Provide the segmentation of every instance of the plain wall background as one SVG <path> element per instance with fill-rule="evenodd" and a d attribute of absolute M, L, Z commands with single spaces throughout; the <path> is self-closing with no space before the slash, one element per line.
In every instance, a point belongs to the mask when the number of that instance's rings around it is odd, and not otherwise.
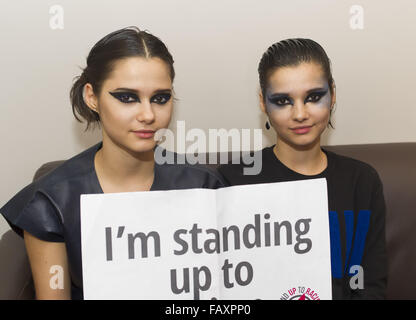
<path fill-rule="evenodd" d="M 416 43 L 416 3 L 411 0 L 382 1 L 378 0 L 296 0 L 288 1 L 266 0 L 180 0 L 90 1 L 70 0 L 45 1 L 47 0 L 1 1 L 0 19 L 1 45 L 0 68 L 1 72 L 0 117 L 1 152 L 0 167 L 0 206 L 31 181 L 35 170 L 45 162 L 69 158 L 100 140 L 100 131 L 84 133 L 84 126 L 74 119 L 69 101 L 69 91 L 74 77 L 80 74 L 80 67 L 85 67 L 85 59 L 92 46 L 101 38 L 112 31 L 131 25 L 147 30 L 161 38 L 167 45 L 175 60 L 176 77 L 174 87 L 178 99 L 171 127 L 174 131 L 177 120 L 185 120 L 187 129 L 198 128 L 206 131 L 210 128 L 264 128 L 265 119 L 258 107 L 258 82 L 257 65 L 262 54 L 273 42 L 292 37 L 310 37 L 323 46 L 331 59 L 337 88 L 337 106 L 333 119 L 336 129 L 325 133 L 323 144 L 333 145 L 416 141 L 414 100 Z M 53 30 L 49 21 L 55 16 L 48 11 L 54 5 L 60 5 L 63 10 L 64 28 Z M 355 14 L 349 11 L 354 4 L 363 7 L 363 29 L 352 29 L 350 23 Z M 263 146 L 272 144 L 274 136 L 264 132 Z M 0 235 L 10 228 L 1 216 L 0 221 Z"/>

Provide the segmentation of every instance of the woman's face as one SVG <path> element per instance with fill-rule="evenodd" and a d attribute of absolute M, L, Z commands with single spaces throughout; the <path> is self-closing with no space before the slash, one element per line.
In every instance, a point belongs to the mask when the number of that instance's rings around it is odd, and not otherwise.
<path fill-rule="evenodd" d="M 103 129 L 103 141 L 107 139 L 119 146 L 134 153 L 152 151 L 156 144 L 154 137 L 156 130 L 168 127 L 171 117 L 173 105 L 173 92 L 169 69 L 166 63 L 158 58 L 129 57 L 116 62 L 108 78 L 103 82 L 100 93 L 96 102 L 96 110 L 99 114 L 101 125 Z"/>
<path fill-rule="evenodd" d="M 332 94 L 327 80 L 324 76 L 322 68 L 319 64 L 312 62 L 306 62 L 295 66 L 282 67 L 273 72 L 269 78 L 268 85 L 266 92 L 266 97 L 260 96 L 260 104 L 262 111 L 268 115 L 271 125 L 276 131 L 279 143 L 284 143 L 295 148 L 300 148 L 304 149 L 319 144 L 321 135 L 327 126 L 330 115 L 330 111 L 335 101 L 335 95 Z"/>

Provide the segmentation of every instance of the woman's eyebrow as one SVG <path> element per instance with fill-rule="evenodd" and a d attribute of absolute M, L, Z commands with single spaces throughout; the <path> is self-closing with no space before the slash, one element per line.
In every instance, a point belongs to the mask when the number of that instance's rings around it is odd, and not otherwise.
<path fill-rule="evenodd" d="M 131 88 L 122 87 L 120 88 L 115 89 L 112 91 L 116 91 L 131 92 L 137 94 L 139 93 L 139 91 L 135 89 Z M 169 88 L 165 88 L 167 89 L 158 89 L 153 92 L 153 94 L 162 93 L 171 93 L 172 90 Z"/>
<path fill-rule="evenodd" d="M 278 93 L 274 93 L 267 96 L 269 100 L 270 99 L 281 98 L 285 97 L 289 97 L 290 95 L 287 93 L 280 93 L 276 92 Z"/>
<path fill-rule="evenodd" d="M 286 97 L 290 97 L 290 95 L 289 93 L 281 92 L 278 92 L 268 95 L 269 100 L 270 99 Z M 310 89 L 306 91 L 306 94 L 309 94 L 313 92 L 325 92 L 329 89 L 326 87 L 316 87 L 311 89 Z"/>
<path fill-rule="evenodd" d="M 309 89 L 307 92 L 307 94 L 314 92 L 325 92 L 329 89 L 326 87 L 316 87 L 318 88 Z"/>
<path fill-rule="evenodd" d="M 117 88 L 111 91 L 120 91 L 127 92 L 138 93 L 137 89 L 136 91 L 135 89 L 122 87 L 123 88 Z"/>
<path fill-rule="evenodd" d="M 166 89 L 159 89 L 154 91 L 155 94 L 160 93 L 171 93 L 172 91 L 172 90 L 168 88 Z"/>

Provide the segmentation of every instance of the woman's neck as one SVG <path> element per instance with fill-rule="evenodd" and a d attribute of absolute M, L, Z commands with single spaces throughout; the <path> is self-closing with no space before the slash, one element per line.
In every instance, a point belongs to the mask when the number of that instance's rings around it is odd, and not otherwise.
<path fill-rule="evenodd" d="M 121 192 L 145 191 L 150 189 L 154 179 L 154 155 L 153 150 L 146 152 L 134 154 L 106 139 L 103 139 L 103 147 L 96 153 L 94 162 L 97 175 L 102 189 L 104 193 Z"/>
<path fill-rule="evenodd" d="M 318 140 L 312 145 L 305 147 L 298 147 L 288 144 L 283 141 L 278 139 L 276 144 L 273 149 L 275 155 L 285 166 L 298 173 L 305 175 L 315 175 L 319 174 L 325 170 L 327 166 L 327 158 L 325 153 L 321 149 L 320 145 L 320 141 Z"/>

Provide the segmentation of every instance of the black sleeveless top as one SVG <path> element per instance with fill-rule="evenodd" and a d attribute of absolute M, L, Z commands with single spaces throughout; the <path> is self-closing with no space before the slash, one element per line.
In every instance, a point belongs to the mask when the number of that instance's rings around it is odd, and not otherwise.
<path fill-rule="evenodd" d="M 80 194 L 94 194 L 103 193 L 94 166 L 94 158 L 97 151 L 103 146 L 101 142 L 68 160 L 48 174 L 27 186 L 18 193 L 0 209 L 0 213 L 4 216 L 12 229 L 22 236 L 24 230 L 42 240 L 53 242 L 65 242 L 71 280 L 71 299 L 83 299 L 81 248 L 80 213 Z M 225 185 L 222 179 L 217 173 L 202 165 L 176 164 L 166 164 L 160 165 L 155 161 L 154 180 L 150 190 L 163 190 L 201 188 L 217 189 Z"/>

